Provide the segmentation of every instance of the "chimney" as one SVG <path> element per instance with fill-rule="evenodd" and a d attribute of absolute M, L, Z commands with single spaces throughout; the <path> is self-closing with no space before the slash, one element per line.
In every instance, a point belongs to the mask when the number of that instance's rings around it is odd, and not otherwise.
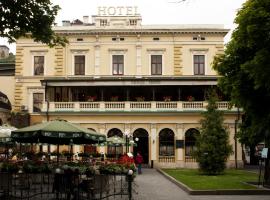
<path fill-rule="evenodd" d="M 63 26 L 70 26 L 71 25 L 69 20 L 63 20 L 62 23 Z"/>
<path fill-rule="evenodd" d="M 89 22 L 89 16 L 83 16 L 83 22 L 84 24 L 88 24 Z"/>

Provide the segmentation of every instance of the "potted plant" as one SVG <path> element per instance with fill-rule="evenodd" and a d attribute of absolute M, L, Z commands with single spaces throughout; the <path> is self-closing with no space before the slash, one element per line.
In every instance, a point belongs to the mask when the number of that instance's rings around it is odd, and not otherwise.
<path fill-rule="evenodd" d="M 171 101 L 172 96 L 171 98 L 171 96 L 164 96 L 163 99 L 165 101 Z"/>
<path fill-rule="evenodd" d="M 87 101 L 91 102 L 96 101 L 97 97 L 98 96 L 88 96 L 88 97 Z"/>
<path fill-rule="evenodd" d="M 117 96 L 111 96 L 110 100 L 111 98 L 111 101 L 118 101 L 119 97 Z"/>
<path fill-rule="evenodd" d="M 139 96 L 134 98 L 138 101 L 144 101 L 145 99 L 145 97 L 141 96 Z"/>
<path fill-rule="evenodd" d="M 196 99 L 192 96 L 191 95 L 187 96 L 187 101 L 194 101 Z"/>

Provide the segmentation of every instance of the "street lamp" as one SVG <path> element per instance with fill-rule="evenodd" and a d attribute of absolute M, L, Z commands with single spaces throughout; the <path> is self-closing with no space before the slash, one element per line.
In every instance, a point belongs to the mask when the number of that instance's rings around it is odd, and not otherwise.
<path fill-rule="evenodd" d="M 126 153 L 128 153 L 129 149 L 128 151 L 129 138 L 130 136 L 129 131 L 125 131 L 124 134 L 126 138 Z"/>

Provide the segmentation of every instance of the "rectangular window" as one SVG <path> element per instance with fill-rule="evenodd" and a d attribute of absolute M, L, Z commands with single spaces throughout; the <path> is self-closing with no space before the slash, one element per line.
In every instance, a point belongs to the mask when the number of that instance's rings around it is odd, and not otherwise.
<path fill-rule="evenodd" d="M 162 55 L 151 55 L 151 74 L 154 75 L 162 75 Z"/>
<path fill-rule="evenodd" d="M 42 105 L 43 101 L 43 93 L 33 93 L 33 112 L 41 112 Z"/>
<path fill-rule="evenodd" d="M 205 56 L 203 55 L 194 55 L 193 60 L 194 58 L 194 75 L 204 75 L 205 73 Z"/>
<path fill-rule="evenodd" d="M 81 56 L 74 56 L 74 60 L 75 60 L 74 64 L 75 68 L 75 75 L 85 75 L 85 56 L 83 55 L 79 55 Z"/>
<path fill-rule="evenodd" d="M 34 56 L 34 75 L 44 75 L 44 56 Z"/>
<path fill-rule="evenodd" d="M 113 69 L 113 75 L 123 75 L 124 73 L 124 55 L 114 55 L 112 56 L 113 62 L 112 60 L 113 64 L 112 62 L 113 67 L 112 65 Z"/>

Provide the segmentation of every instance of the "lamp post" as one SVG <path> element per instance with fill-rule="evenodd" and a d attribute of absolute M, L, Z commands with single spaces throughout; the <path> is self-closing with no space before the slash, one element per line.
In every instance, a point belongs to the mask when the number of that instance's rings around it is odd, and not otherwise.
<path fill-rule="evenodd" d="M 126 138 L 126 153 L 128 153 L 128 149 L 129 139 L 130 135 L 128 131 L 125 131 L 124 134 Z"/>

